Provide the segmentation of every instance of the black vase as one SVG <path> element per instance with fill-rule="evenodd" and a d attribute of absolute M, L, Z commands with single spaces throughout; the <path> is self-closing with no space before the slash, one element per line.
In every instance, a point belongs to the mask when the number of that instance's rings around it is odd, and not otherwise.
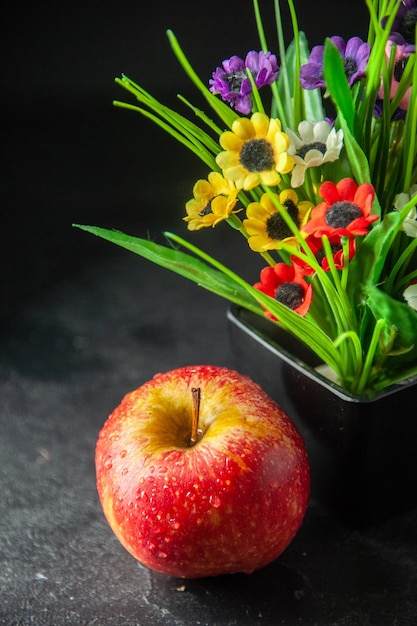
<path fill-rule="evenodd" d="M 297 340 L 270 321 L 241 308 L 233 307 L 228 312 L 230 338 L 239 371 L 248 375 L 264 389 L 284 410 L 294 422 L 304 439 L 309 456 L 311 469 L 311 497 L 326 506 L 345 522 L 355 525 L 374 523 L 417 506 L 417 375 L 371 396 L 351 394 L 319 373 L 315 368 L 320 364 L 316 356 Z"/>

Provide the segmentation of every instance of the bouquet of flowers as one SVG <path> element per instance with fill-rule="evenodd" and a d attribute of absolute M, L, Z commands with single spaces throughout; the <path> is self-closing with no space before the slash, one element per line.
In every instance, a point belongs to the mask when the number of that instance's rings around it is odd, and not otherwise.
<path fill-rule="evenodd" d="M 366 42 L 355 36 L 346 41 L 336 34 L 310 50 L 306 36 L 299 28 L 293 0 L 288 0 L 292 26 L 291 43 L 285 46 L 279 0 L 273 0 L 277 31 L 276 54 L 267 42 L 259 0 L 252 0 L 261 49 L 249 51 L 244 60 L 236 55 L 222 62 L 206 82 L 198 76 L 172 32 L 167 31 L 172 50 L 207 105 L 205 112 L 181 96 L 184 114 L 166 106 L 125 75 L 115 80 L 137 100 L 136 104 L 114 103 L 148 117 L 202 160 L 207 169 L 207 178 L 196 181 L 184 218 L 190 231 L 215 227 L 224 221 L 244 238 L 243 244 L 262 257 L 265 264 L 255 285 L 191 243 L 167 231 L 167 245 L 92 226 L 78 226 L 180 274 L 236 304 L 268 318 L 309 346 L 330 369 L 343 388 L 354 393 L 370 393 L 417 373 L 417 93 L 416 34 L 417 0 L 366 0 L 369 11 L 369 28 Z"/>

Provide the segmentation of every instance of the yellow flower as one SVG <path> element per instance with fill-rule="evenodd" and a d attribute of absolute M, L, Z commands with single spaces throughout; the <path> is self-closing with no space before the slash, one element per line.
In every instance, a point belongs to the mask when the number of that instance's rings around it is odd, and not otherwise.
<path fill-rule="evenodd" d="M 208 180 L 198 180 L 194 186 L 193 191 L 193 198 L 186 203 L 186 208 L 187 216 L 183 218 L 188 224 L 188 229 L 192 231 L 211 226 L 214 227 L 219 222 L 228 218 L 230 214 L 238 212 L 233 210 L 236 204 L 238 191 L 232 181 L 227 181 L 219 172 L 211 172 L 208 176 Z"/>
<path fill-rule="evenodd" d="M 281 181 L 280 173 L 289 173 L 294 166 L 294 158 L 286 153 L 290 145 L 288 136 L 281 131 L 281 122 L 277 119 L 270 119 L 267 115 L 257 112 L 249 118 L 238 118 L 233 122 L 231 131 L 224 132 L 220 137 L 220 145 L 225 150 L 217 155 L 216 160 L 226 179 L 234 181 L 238 188 L 248 190 L 253 188 L 260 184 L 271 186 L 277 185 Z"/>
<path fill-rule="evenodd" d="M 248 219 L 243 220 L 243 224 L 249 236 L 248 242 L 251 249 L 256 252 L 263 252 L 274 249 L 279 249 L 282 243 L 292 245 L 296 245 L 296 239 L 287 225 L 282 216 L 280 211 L 269 194 L 264 193 L 259 202 L 254 202 L 248 205 L 246 212 Z M 299 229 L 308 221 L 313 204 L 308 201 L 298 201 L 298 197 L 295 191 L 290 188 L 281 192 L 279 195 L 273 194 L 274 198 L 283 206 Z"/>

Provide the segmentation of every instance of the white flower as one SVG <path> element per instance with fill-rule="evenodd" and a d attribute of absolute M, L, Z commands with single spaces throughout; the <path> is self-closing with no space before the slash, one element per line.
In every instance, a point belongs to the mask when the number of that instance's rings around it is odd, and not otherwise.
<path fill-rule="evenodd" d="M 417 203 L 410 211 L 404 221 L 402 225 L 402 230 L 409 236 L 413 238 L 417 238 Z M 395 196 L 394 201 L 394 205 L 397 210 L 401 210 L 411 199 L 411 198 L 417 194 L 417 183 L 411 186 L 408 192 L 401 193 Z"/>
<path fill-rule="evenodd" d="M 412 283 L 404 290 L 403 295 L 408 305 L 414 309 L 417 310 L 417 283 Z"/>
<path fill-rule="evenodd" d="M 319 166 L 327 162 L 332 162 L 338 159 L 341 150 L 343 146 L 343 130 L 336 131 L 326 120 L 316 122 L 312 121 L 302 121 L 298 126 L 298 134 L 287 128 L 285 133 L 289 136 L 291 144 L 286 153 L 293 156 L 295 165 L 292 171 L 291 184 L 292 188 L 301 186 L 304 182 L 305 172 L 307 168 Z"/>

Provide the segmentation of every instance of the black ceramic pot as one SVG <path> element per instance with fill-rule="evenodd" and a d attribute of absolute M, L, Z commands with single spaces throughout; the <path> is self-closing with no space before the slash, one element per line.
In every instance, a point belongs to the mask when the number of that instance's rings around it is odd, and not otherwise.
<path fill-rule="evenodd" d="M 312 482 L 312 497 L 329 507 L 348 524 L 361 525 L 382 520 L 417 506 L 417 376 L 392 386 L 372 396 L 352 395 L 316 371 L 317 357 L 293 337 L 268 320 L 237 307 L 232 307 L 228 313 L 230 340 L 239 371 L 248 375 L 264 389 L 286 412 L 294 422 L 304 439 L 310 459 Z"/>

